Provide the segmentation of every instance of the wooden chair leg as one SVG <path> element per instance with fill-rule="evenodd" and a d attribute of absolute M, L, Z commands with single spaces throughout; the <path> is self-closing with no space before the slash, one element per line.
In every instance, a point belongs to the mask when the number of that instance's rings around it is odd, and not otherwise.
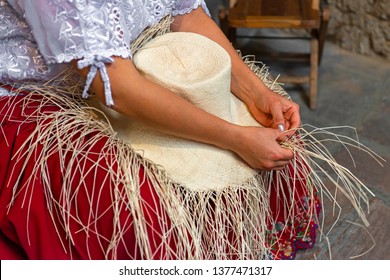
<path fill-rule="evenodd" d="M 236 28 L 231 27 L 229 24 L 228 14 L 226 10 L 223 8 L 221 8 L 219 12 L 219 21 L 220 27 L 221 29 L 229 40 L 230 42 L 235 43 L 236 37 Z"/>
<path fill-rule="evenodd" d="M 310 49 L 311 47 L 310 60 L 310 81 L 309 85 L 310 89 L 309 96 L 309 107 L 314 110 L 317 106 L 317 96 L 318 78 L 318 74 L 319 48 L 319 44 L 318 35 L 315 29 L 312 31 L 311 40 L 311 44 Z"/>
<path fill-rule="evenodd" d="M 230 27 L 228 30 L 228 34 L 227 36 L 231 43 L 232 42 L 234 44 L 236 43 L 237 31 L 237 29 L 235 28 Z"/>
<path fill-rule="evenodd" d="M 318 63 L 320 66 L 325 41 L 327 30 L 329 20 L 330 16 L 330 11 L 328 7 L 327 7 L 322 10 L 320 25 L 318 33 L 319 43 L 319 50 Z"/>
<path fill-rule="evenodd" d="M 227 37 L 228 35 L 229 26 L 228 19 L 228 14 L 225 8 L 221 8 L 219 11 L 218 15 L 219 23 L 221 29 L 224 33 Z"/>

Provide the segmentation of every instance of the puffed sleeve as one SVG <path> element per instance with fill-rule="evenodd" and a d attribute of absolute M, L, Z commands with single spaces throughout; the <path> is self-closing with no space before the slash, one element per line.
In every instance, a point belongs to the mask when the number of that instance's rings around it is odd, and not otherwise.
<path fill-rule="evenodd" d="M 48 64 L 53 63 L 66 63 L 76 59 L 78 60 L 78 68 L 90 67 L 83 95 L 85 98 L 90 85 L 98 70 L 100 71 L 105 87 L 106 106 L 113 106 L 113 101 L 110 86 L 105 64 L 113 62 L 112 56 L 118 56 L 126 58 L 131 56 L 130 50 L 128 44 L 130 41 L 130 35 L 125 25 L 123 17 L 120 12 L 120 1 L 114 0 L 99 1 L 77 0 L 11 0 L 7 1 L 20 13 L 23 14 L 32 31 L 40 52 Z"/>
<path fill-rule="evenodd" d="M 172 13 L 174 16 L 177 15 L 181 15 L 189 13 L 200 6 L 202 6 L 202 7 L 208 15 L 210 15 L 209 11 L 204 0 L 175 0 L 175 5 Z"/>

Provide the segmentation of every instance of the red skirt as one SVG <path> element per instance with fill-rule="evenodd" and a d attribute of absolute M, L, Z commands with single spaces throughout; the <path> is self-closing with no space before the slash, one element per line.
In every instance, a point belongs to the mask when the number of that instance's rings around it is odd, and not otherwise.
<path fill-rule="evenodd" d="M 31 150 L 31 144 L 39 142 L 39 134 L 31 137 L 32 132 L 36 130 L 38 123 L 35 116 L 39 114 L 51 114 L 62 109 L 54 104 L 42 104 L 42 96 L 21 95 L 9 97 L 0 97 L 0 259 L 135 259 L 152 258 L 156 259 L 175 258 L 175 238 L 171 238 L 169 242 L 161 242 L 166 236 L 165 227 L 158 222 L 160 216 L 168 216 L 162 208 L 154 187 L 146 175 L 147 171 L 141 166 L 138 177 L 140 187 L 139 192 L 144 201 L 141 205 L 146 218 L 148 240 L 154 240 L 148 244 L 153 255 L 144 256 L 138 247 L 139 241 L 135 232 L 140 229 L 134 227 L 134 214 L 128 207 L 127 197 L 123 188 L 113 190 L 112 183 L 107 181 L 106 173 L 108 169 L 115 170 L 115 150 L 107 148 L 107 139 L 101 137 L 98 141 L 88 142 L 94 133 L 84 134 L 80 131 L 71 137 L 86 139 L 82 149 L 88 152 L 88 157 L 74 158 L 71 154 L 51 152 L 44 159 L 38 156 L 47 143 L 39 143 Z M 285 192 L 294 192 L 294 219 L 286 219 L 280 196 L 271 193 L 270 205 L 272 216 L 269 222 L 266 242 L 269 249 L 269 258 L 278 259 L 293 259 L 298 249 L 310 248 L 314 245 L 317 226 L 317 217 L 320 207 L 317 199 L 315 212 L 308 210 L 307 180 L 296 180 L 296 182 L 285 182 Z M 83 182 L 83 188 L 69 186 L 64 194 L 63 165 L 71 160 L 78 162 L 74 168 L 66 171 L 72 173 L 72 179 L 68 184 Z M 42 173 L 37 167 L 43 159 L 50 172 Z M 113 205 L 113 196 L 120 198 L 121 203 Z M 51 188 L 49 192 L 43 184 L 49 180 Z M 118 221 L 120 231 L 112 224 L 114 219 Z M 42 174 L 49 174 L 49 178 L 45 178 Z M 22 160 L 29 155 L 29 161 Z"/>

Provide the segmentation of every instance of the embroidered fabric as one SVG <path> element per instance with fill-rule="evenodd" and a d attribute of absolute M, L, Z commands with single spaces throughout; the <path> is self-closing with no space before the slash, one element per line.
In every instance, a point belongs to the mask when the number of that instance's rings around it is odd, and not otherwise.
<path fill-rule="evenodd" d="M 8 3 L 4 0 L 0 0 L 0 82 L 7 83 L 11 83 L 16 81 L 39 80 L 47 80 L 57 74 L 62 67 L 55 67 L 46 64 L 38 51 L 37 46 L 32 36 L 30 29 L 24 19 L 16 14 Z"/>
<path fill-rule="evenodd" d="M 97 64 L 100 72 L 105 72 L 105 63 L 110 62 L 110 57 L 117 56 L 131 59 L 130 43 L 137 38 L 144 29 L 155 24 L 168 14 L 175 15 L 188 13 L 201 5 L 208 12 L 204 0 L 108 0 L 104 1 L 92 0 L 39 0 L 35 1 L 23 0 L 0 0 L 0 82 L 7 83 L 15 81 L 19 82 L 31 79 L 38 80 L 48 80 L 55 76 L 65 67 L 61 64 L 67 63 L 75 59 L 82 59 L 90 62 L 82 65 L 91 67 L 92 74 L 96 72 Z M 106 98 L 113 105 L 108 79 L 105 79 Z M 94 77 L 89 74 L 87 86 Z"/>
<path fill-rule="evenodd" d="M 317 219 L 321 210 L 320 196 L 317 193 L 314 197 L 314 204 L 316 208 L 315 212 L 315 216 L 311 215 L 307 207 L 309 205 L 310 198 L 306 195 L 301 196 L 297 201 L 294 216 L 294 223 L 290 220 L 282 221 L 277 222 L 271 225 L 266 237 L 268 243 L 270 247 L 269 258 L 280 260 L 295 259 L 296 255 L 299 250 L 312 249 L 316 242 L 317 229 L 319 227 Z"/>

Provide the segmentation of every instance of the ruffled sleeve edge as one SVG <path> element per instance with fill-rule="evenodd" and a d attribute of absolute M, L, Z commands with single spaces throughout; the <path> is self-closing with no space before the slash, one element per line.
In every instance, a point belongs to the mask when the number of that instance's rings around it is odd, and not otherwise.
<path fill-rule="evenodd" d="M 187 14 L 198 8 L 200 5 L 206 13 L 210 16 L 212 16 L 211 15 L 204 0 L 198 0 L 200 1 L 196 1 L 196 2 L 193 6 L 183 10 L 179 10 L 175 11 L 172 12 L 172 16 L 182 15 Z"/>
<path fill-rule="evenodd" d="M 132 58 L 132 54 L 129 48 L 127 47 L 123 47 L 125 48 L 120 48 L 104 50 L 88 51 L 82 51 L 75 54 L 67 55 L 69 54 L 60 54 L 56 56 L 45 56 L 45 60 L 47 64 L 69 63 L 70 62 L 74 60 L 78 60 L 90 57 L 97 55 L 104 57 L 109 57 L 116 56 L 124 58 Z"/>
<path fill-rule="evenodd" d="M 90 67 L 85 83 L 85 86 L 82 95 L 83 98 L 88 98 L 89 96 L 88 91 L 91 85 L 91 84 L 97 73 L 99 70 L 103 82 L 104 88 L 105 102 L 108 107 L 112 107 L 114 104 L 114 100 L 113 100 L 110 82 L 106 67 L 106 64 L 110 64 L 114 62 L 113 56 L 116 56 L 124 58 L 132 58 L 131 51 L 126 48 L 124 49 L 116 49 L 100 51 L 90 52 L 80 52 L 76 54 L 71 55 L 61 54 L 55 57 L 46 57 L 47 64 L 62 63 L 68 63 L 74 60 L 78 60 L 77 65 L 78 69 L 82 69 L 86 67 Z"/>

